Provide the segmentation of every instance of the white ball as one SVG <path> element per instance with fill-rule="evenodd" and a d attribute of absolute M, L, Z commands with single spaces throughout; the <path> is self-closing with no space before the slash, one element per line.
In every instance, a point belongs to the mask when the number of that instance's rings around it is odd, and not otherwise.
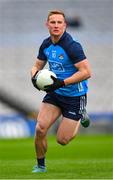
<path fill-rule="evenodd" d="M 44 86 L 49 85 L 53 83 L 53 79 L 52 81 L 51 75 L 57 78 L 56 74 L 51 71 L 47 69 L 42 69 L 44 70 L 40 70 L 36 76 L 36 83 L 40 90 L 44 90 Z"/>

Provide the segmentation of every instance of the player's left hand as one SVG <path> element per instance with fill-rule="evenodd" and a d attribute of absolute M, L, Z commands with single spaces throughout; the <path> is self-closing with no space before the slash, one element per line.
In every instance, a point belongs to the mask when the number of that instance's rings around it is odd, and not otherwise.
<path fill-rule="evenodd" d="M 51 75 L 52 81 L 53 79 L 53 84 L 49 85 L 47 85 L 44 87 L 44 91 L 48 92 L 52 92 L 57 89 L 62 87 L 66 85 L 65 84 L 63 80 L 58 79 Z"/>

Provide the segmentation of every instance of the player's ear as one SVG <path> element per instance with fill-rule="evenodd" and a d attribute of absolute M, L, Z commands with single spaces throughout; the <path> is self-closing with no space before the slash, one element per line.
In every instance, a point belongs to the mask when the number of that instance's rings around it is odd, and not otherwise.
<path fill-rule="evenodd" d="M 45 24 L 46 26 L 48 29 L 48 22 L 47 20 Z"/>
<path fill-rule="evenodd" d="M 67 22 L 65 20 L 65 30 L 67 27 Z"/>

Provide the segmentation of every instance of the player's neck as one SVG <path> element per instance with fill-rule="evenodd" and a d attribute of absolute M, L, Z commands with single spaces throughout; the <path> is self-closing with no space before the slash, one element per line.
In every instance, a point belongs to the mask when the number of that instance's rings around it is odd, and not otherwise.
<path fill-rule="evenodd" d="M 58 43 L 58 42 L 62 36 L 64 34 L 59 35 L 61 36 L 51 36 L 51 39 L 54 44 Z"/>

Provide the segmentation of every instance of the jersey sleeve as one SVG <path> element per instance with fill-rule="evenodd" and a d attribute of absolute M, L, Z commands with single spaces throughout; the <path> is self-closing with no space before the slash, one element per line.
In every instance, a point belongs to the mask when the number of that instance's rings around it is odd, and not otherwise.
<path fill-rule="evenodd" d="M 70 47 L 69 49 L 68 47 L 68 52 L 69 56 L 74 64 L 79 62 L 85 59 L 86 59 L 86 57 L 84 53 L 83 49 L 80 43 L 78 42 L 73 42 Z"/>
<path fill-rule="evenodd" d="M 42 44 L 39 49 L 39 52 L 37 58 L 41 60 L 46 61 L 47 59 L 47 58 L 44 53 L 44 48 L 43 44 Z"/>

